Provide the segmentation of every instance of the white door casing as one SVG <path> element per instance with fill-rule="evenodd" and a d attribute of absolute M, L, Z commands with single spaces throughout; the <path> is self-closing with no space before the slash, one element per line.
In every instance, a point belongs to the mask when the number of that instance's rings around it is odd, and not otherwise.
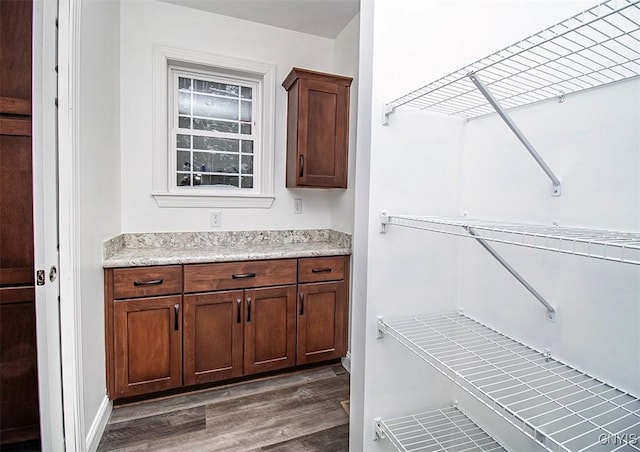
<path fill-rule="evenodd" d="M 64 438 L 66 451 L 86 451 L 83 395 L 81 339 L 80 283 L 79 204 L 79 104 L 80 0 L 58 0 L 58 7 L 58 207 L 59 249 L 60 329 L 62 364 Z"/>
<path fill-rule="evenodd" d="M 47 277 L 45 285 L 36 287 L 36 310 L 40 423 L 42 450 L 60 451 L 64 449 L 64 439 L 59 319 L 58 303 L 59 287 L 57 278 L 52 282 L 48 280 L 49 268 L 58 266 L 57 175 L 56 130 L 56 27 L 57 3 L 45 0 L 34 0 L 33 11 L 33 131 L 32 135 L 33 179 L 34 257 L 35 268 L 44 270 Z"/>

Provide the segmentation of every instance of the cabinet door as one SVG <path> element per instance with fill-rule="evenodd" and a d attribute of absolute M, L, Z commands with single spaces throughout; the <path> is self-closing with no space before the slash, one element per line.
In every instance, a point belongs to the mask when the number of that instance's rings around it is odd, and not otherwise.
<path fill-rule="evenodd" d="M 297 365 L 339 358 L 344 355 L 346 334 L 345 328 L 346 308 L 346 283 L 342 282 L 304 284 L 298 285 L 298 320 L 297 343 Z"/>
<path fill-rule="evenodd" d="M 280 287 L 248 290 L 245 291 L 245 319 L 244 370 L 246 375 L 291 367 L 295 365 L 296 318 L 295 311 L 295 286 L 284 286 Z"/>
<path fill-rule="evenodd" d="M 199 384 L 241 376 L 243 372 L 243 291 L 221 292 L 197 295 L 185 295 L 184 301 L 184 385 Z"/>
<path fill-rule="evenodd" d="M 0 318 L 2 322 L 0 330 L 0 444 L 37 438 L 39 433 L 38 376 L 36 342 L 35 290 L 32 286 L 21 288 L 0 288 Z"/>
<path fill-rule="evenodd" d="M 347 177 L 349 88 L 341 85 L 314 80 L 302 79 L 300 85 L 298 125 L 298 131 L 297 184 L 302 186 L 347 188 Z"/>
<path fill-rule="evenodd" d="M 117 397 L 123 397 L 165 390 L 181 386 L 182 382 L 182 296 L 162 297 L 116 301 L 114 308 L 115 388 Z"/>

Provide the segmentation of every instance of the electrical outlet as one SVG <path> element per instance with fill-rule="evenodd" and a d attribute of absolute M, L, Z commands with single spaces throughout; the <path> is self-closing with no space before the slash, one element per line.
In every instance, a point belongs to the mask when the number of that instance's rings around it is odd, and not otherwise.
<path fill-rule="evenodd" d="M 302 199 L 300 198 L 295 198 L 294 201 L 294 208 L 293 213 L 296 214 L 301 214 L 302 212 Z"/>
<path fill-rule="evenodd" d="M 221 227 L 221 212 L 217 211 L 218 212 L 211 212 L 210 217 L 210 226 L 214 228 L 218 228 Z"/>

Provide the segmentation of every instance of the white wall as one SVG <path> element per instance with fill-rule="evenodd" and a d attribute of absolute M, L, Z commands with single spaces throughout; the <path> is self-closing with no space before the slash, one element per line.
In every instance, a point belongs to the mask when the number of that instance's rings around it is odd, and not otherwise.
<path fill-rule="evenodd" d="M 122 177 L 122 232 L 195 231 L 210 229 L 210 211 L 222 211 L 222 230 L 289 229 L 326 228 L 331 226 L 330 193 L 326 190 L 301 189 L 289 190 L 285 188 L 286 127 L 286 91 L 280 85 L 293 66 L 328 72 L 334 72 L 334 40 L 328 39 L 150 0 L 137 1 L 123 1 L 121 9 L 121 73 Z M 277 65 L 275 156 L 275 201 L 271 209 L 159 208 L 151 196 L 152 90 L 152 47 L 154 43 L 265 62 Z M 303 214 L 293 215 L 293 198 L 303 198 Z"/>
<path fill-rule="evenodd" d="M 347 189 L 332 190 L 330 195 L 331 209 L 331 228 L 343 232 L 352 234 L 354 226 L 354 211 L 356 160 L 356 149 L 358 98 L 358 76 L 359 54 L 360 22 L 360 16 L 358 13 L 336 38 L 335 43 L 334 68 L 336 73 L 354 78 L 350 91 L 349 144 L 348 175 Z"/>
<path fill-rule="evenodd" d="M 78 209 L 80 221 L 79 239 L 80 243 L 80 291 L 78 301 L 82 315 L 81 323 L 82 375 L 85 435 L 97 435 L 99 441 L 101 416 L 104 412 L 106 399 L 104 320 L 104 290 L 102 260 L 102 242 L 120 233 L 120 160 L 119 45 L 119 2 L 107 0 L 82 1 L 80 38 L 79 107 L 79 172 L 80 196 Z"/>
<path fill-rule="evenodd" d="M 400 109 L 391 116 L 388 128 L 380 124 L 382 104 L 591 6 L 594 2 L 579 2 L 399 0 L 394 2 L 376 1 L 373 16 L 373 60 L 371 123 L 370 213 L 357 213 L 356 226 L 368 214 L 369 232 L 366 308 L 358 311 L 367 318 L 364 327 L 353 319 L 364 339 L 364 359 L 352 359 L 353 378 L 364 378 L 362 450 L 392 450 L 386 441 L 372 443 L 372 419 L 378 416 L 394 416 L 453 402 L 453 393 L 442 377 L 392 341 L 375 339 L 376 316 L 398 317 L 465 306 L 466 311 L 538 347 L 551 346 L 552 354 L 632 391 L 640 394 L 640 337 L 638 333 L 640 280 L 636 267 L 509 247 L 495 247 L 560 309 L 556 325 L 544 321 L 544 309 L 473 241 L 391 226 L 385 235 L 378 234 L 380 209 L 409 214 L 458 215 L 465 211 L 477 216 L 547 223 L 557 219 L 561 224 L 639 230 L 639 108 L 637 80 L 566 98 L 565 104 L 545 104 L 518 110 L 512 114 L 566 184 L 561 198 L 550 198 L 550 182 L 502 123 L 493 116 L 465 123 L 435 114 Z M 362 8 L 363 23 L 367 23 L 368 8 Z M 361 113 L 359 121 L 369 121 Z"/>
<path fill-rule="evenodd" d="M 640 80 L 633 80 L 565 97 L 563 104 L 553 101 L 514 111 L 512 117 L 563 182 L 562 197 L 549 196 L 551 183 L 515 137 L 495 115 L 470 122 L 466 125 L 462 196 L 462 209 L 473 217 L 501 219 L 542 224 L 636 231 L 640 229 Z M 603 378 L 636 394 L 640 394 L 640 335 L 637 327 L 640 314 L 640 270 L 634 266 L 505 246 L 495 246 L 509 261 L 558 311 L 555 324 L 543 321 L 546 310 L 482 249 L 476 243 L 468 243 L 461 269 L 463 277 L 462 299 L 467 311 L 489 321 L 498 329 L 540 349 L 549 348 L 554 356 Z"/>

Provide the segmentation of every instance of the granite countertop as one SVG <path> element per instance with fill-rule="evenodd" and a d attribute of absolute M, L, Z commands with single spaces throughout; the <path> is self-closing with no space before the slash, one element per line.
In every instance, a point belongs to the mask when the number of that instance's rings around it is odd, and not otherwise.
<path fill-rule="evenodd" d="M 218 262 L 324 256 L 351 254 L 351 235 L 327 229 L 317 230 L 261 231 L 195 232 L 133 234 L 123 234 L 105 242 L 103 249 L 103 267 L 108 268 Z"/>

